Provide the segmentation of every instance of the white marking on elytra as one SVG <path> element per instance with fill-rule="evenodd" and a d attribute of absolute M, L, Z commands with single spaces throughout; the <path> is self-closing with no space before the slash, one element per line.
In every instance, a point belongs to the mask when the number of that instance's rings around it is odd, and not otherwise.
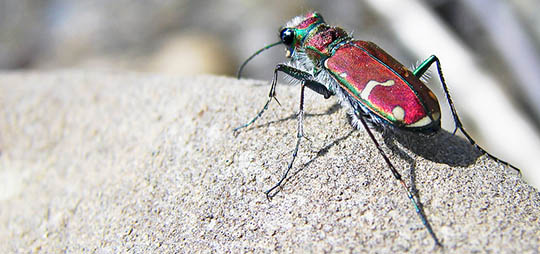
<path fill-rule="evenodd" d="M 329 69 L 328 64 L 328 59 L 327 59 L 323 62 L 323 66 L 327 69 Z"/>
<path fill-rule="evenodd" d="M 421 119 L 417 121 L 414 123 L 407 125 L 407 127 L 421 127 L 426 126 L 432 122 L 432 121 L 429 116 L 426 116 Z"/>
<path fill-rule="evenodd" d="M 347 73 L 345 72 L 339 74 L 342 78 L 346 78 L 347 77 Z"/>
<path fill-rule="evenodd" d="M 393 86 L 395 83 L 395 81 L 391 79 L 382 83 L 374 80 L 370 80 L 362 91 L 360 95 L 361 98 L 365 100 L 368 100 L 368 98 L 371 92 L 376 86 L 380 85 L 388 87 L 389 86 Z"/>
<path fill-rule="evenodd" d="M 397 106 L 393 108 L 392 113 L 396 120 L 399 121 L 403 121 L 405 116 L 405 112 L 403 108 L 399 106 Z"/>

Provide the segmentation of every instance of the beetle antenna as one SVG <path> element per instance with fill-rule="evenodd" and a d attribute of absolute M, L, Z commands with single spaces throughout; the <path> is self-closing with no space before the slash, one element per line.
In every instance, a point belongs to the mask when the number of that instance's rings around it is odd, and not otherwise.
<path fill-rule="evenodd" d="M 283 42 L 279 41 L 274 43 L 273 43 L 262 48 L 257 51 L 246 60 L 243 62 L 239 69 L 237 73 L 237 78 L 239 79 L 241 78 L 241 74 L 243 69 L 248 62 L 257 55 L 266 50 L 277 45 L 281 44 Z"/>

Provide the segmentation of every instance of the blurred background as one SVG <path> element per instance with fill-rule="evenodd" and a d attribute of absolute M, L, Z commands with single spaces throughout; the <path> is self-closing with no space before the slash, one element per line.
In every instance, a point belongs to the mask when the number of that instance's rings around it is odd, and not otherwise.
<path fill-rule="evenodd" d="M 63 69 L 74 69 L 160 73 L 168 75 L 186 75 L 209 74 L 233 76 L 239 65 L 256 50 L 278 40 L 278 29 L 291 18 L 311 10 L 318 10 L 329 24 L 343 27 L 358 39 L 373 41 L 407 66 L 411 67 L 435 53 L 441 61 L 444 73 L 458 111 L 467 129 L 478 142 L 490 152 L 522 169 L 524 178 L 536 187 L 540 187 L 540 16 L 535 14 L 540 8 L 540 1 L 534 0 L 435 0 L 413 1 L 346 0 L 324 1 L 279 0 L 275 1 L 251 0 L 165 0 L 161 1 L 57 0 L 0 0 L 0 70 L 45 71 Z M 244 78 L 270 80 L 275 63 L 284 62 L 284 48 L 276 47 L 255 58 L 245 69 Z M 429 84 L 440 99 L 441 106 L 446 104 L 434 67 Z M 443 128 L 453 131 L 453 123 L 447 107 L 443 108 Z"/>

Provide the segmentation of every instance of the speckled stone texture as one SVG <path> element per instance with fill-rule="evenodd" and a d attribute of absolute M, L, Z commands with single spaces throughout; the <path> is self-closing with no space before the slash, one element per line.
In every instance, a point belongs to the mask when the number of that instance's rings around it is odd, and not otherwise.
<path fill-rule="evenodd" d="M 482 156 L 460 137 L 445 132 L 429 137 L 406 133 L 374 132 L 405 179 L 417 192 L 428 219 L 444 247 L 437 248 L 416 214 L 400 185 L 395 180 L 364 130 L 354 130 L 346 113 L 333 99 L 326 100 L 308 90 L 306 101 L 305 134 L 310 139 L 303 142 L 292 173 L 274 199 L 268 201 L 262 192 L 277 182 L 290 159 L 295 144 L 299 87 L 278 86 L 278 97 L 282 105 L 273 102 L 264 116 L 252 126 L 233 136 L 232 129 L 253 117 L 263 105 L 268 93 L 268 82 L 208 76 L 186 77 L 160 76 L 147 74 L 65 71 L 48 73 L 0 73 L 0 249 L 9 252 L 64 252 L 134 253 L 219 252 L 317 252 L 424 253 L 540 253 L 540 194 L 514 172 Z"/>

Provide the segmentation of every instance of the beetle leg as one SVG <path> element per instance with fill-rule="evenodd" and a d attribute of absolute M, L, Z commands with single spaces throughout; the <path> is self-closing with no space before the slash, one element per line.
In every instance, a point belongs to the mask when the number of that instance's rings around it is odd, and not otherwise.
<path fill-rule="evenodd" d="M 295 160 L 297 156 L 299 148 L 302 138 L 304 138 L 303 128 L 304 108 L 304 97 L 305 87 L 306 87 L 322 95 L 327 98 L 334 94 L 328 90 L 324 85 L 314 80 L 312 75 L 307 72 L 298 69 L 284 64 L 278 64 L 274 71 L 274 77 L 272 85 L 274 88 L 277 81 L 277 72 L 280 71 L 292 77 L 301 81 L 300 109 L 298 115 L 297 140 L 296 146 L 291 159 L 285 172 L 277 184 L 276 184 L 268 190 L 264 192 L 269 200 L 270 198 L 274 196 L 270 194 L 273 190 L 280 186 L 287 176 L 292 167 Z M 276 95 L 271 92 L 270 96 Z"/>
<path fill-rule="evenodd" d="M 306 80 L 305 82 L 305 86 L 318 93 L 324 96 L 325 99 L 327 99 L 333 95 L 333 93 L 328 90 L 325 85 L 322 84 L 314 80 Z"/>
<path fill-rule="evenodd" d="M 283 64 L 278 64 L 276 67 L 275 72 L 280 71 L 298 80 L 303 81 L 304 85 L 308 88 L 321 95 L 326 99 L 327 99 L 334 94 L 327 89 L 325 85 L 319 82 L 314 80 L 314 76 L 311 74 L 302 70 Z"/>
<path fill-rule="evenodd" d="M 418 78 L 420 78 L 429 68 L 434 62 L 436 62 L 439 75 L 447 100 L 449 103 L 453 118 L 454 118 L 455 127 L 453 133 L 452 131 L 452 135 L 454 135 L 458 129 L 462 129 L 462 125 L 460 120 L 459 119 L 452 100 L 448 91 L 444 78 L 442 74 L 442 70 L 440 68 L 440 63 L 438 58 L 434 55 L 432 55 L 427 59 L 422 62 L 413 72 L 414 75 Z"/>
<path fill-rule="evenodd" d="M 247 123 L 233 129 L 233 133 L 234 131 L 235 133 L 240 129 L 247 127 L 255 122 L 258 118 L 262 116 L 262 115 L 268 108 L 269 103 L 274 99 L 275 99 L 278 104 L 281 105 L 275 96 L 276 95 L 275 88 L 276 90 L 277 80 L 277 73 L 278 69 L 276 68 L 274 71 L 274 75 L 272 80 L 271 83 L 271 87 L 269 93 L 269 97 L 266 102 L 262 109 L 260 110 L 254 118 Z"/>
<path fill-rule="evenodd" d="M 437 69 L 441 83 L 451 110 L 452 115 L 454 119 L 455 125 L 454 135 L 458 128 L 464 135 L 471 144 L 478 149 L 481 153 L 486 155 L 490 158 L 496 161 L 512 168 L 516 170 L 521 175 L 521 171 L 518 168 L 503 160 L 502 160 L 491 154 L 477 144 L 475 140 L 466 132 L 460 119 L 458 115 L 453 102 L 450 95 L 447 85 L 443 76 L 442 71 L 441 65 L 439 60 L 434 54 L 419 65 L 413 72 L 414 75 L 418 77 L 422 76 L 433 63 L 436 63 Z"/>
<path fill-rule="evenodd" d="M 297 140 L 294 152 L 293 151 L 293 156 L 285 172 L 279 181 L 272 187 L 266 191 L 265 192 L 267 199 L 271 199 L 274 195 L 270 195 L 271 192 L 282 184 L 282 183 L 286 178 L 293 165 L 294 162 L 297 156 L 300 144 L 303 137 L 303 128 L 304 106 L 304 93 L 306 85 L 306 81 L 302 81 L 301 88 L 300 103 L 300 107 L 298 115 L 297 138 Z"/>
<path fill-rule="evenodd" d="M 438 59 L 434 54 L 427 59 L 422 62 L 413 72 L 414 75 L 418 78 L 420 78 L 429 68 L 433 63 L 433 62 L 438 61 Z"/>
<path fill-rule="evenodd" d="M 292 167 L 297 155 L 302 138 L 304 138 L 303 129 L 304 105 L 304 92 L 306 87 L 324 96 L 324 98 L 328 98 L 334 94 L 321 83 L 314 80 L 312 75 L 302 70 L 283 64 L 278 64 L 274 70 L 274 75 L 271 84 L 271 88 L 269 93 L 269 97 L 263 108 L 252 120 L 245 124 L 234 129 L 235 132 L 240 129 L 247 127 L 257 120 L 267 109 L 270 102 L 275 98 L 276 92 L 275 92 L 278 76 L 278 72 L 282 72 L 296 79 L 301 81 L 301 86 L 300 109 L 298 115 L 297 140 L 296 146 L 293 155 L 292 159 L 288 165 L 288 167 L 278 183 L 268 190 L 265 193 L 268 199 L 274 196 L 269 194 L 275 189 L 280 186 L 287 176 Z"/>
<path fill-rule="evenodd" d="M 298 80 L 302 81 L 302 86 L 305 86 L 318 93 L 324 96 L 325 100 L 334 94 L 326 88 L 326 86 L 314 80 L 312 75 L 306 72 L 290 66 L 283 64 L 278 64 L 274 70 L 274 74 L 273 78 L 271 82 L 271 86 L 269 94 L 269 97 L 264 106 L 257 114 L 254 118 L 247 123 L 236 128 L 232 131 L 235 132 L 241 129 L 247 127 L 255 122 L 268 108 L 269 103 L 274 99 L 280 105 L 281 105 L 277 99 L 275 89 L 276 91 L 278 72 L 282 72 Z"/>
<path fill-rule="evenodd" d="M 269 98 L 266 102 L 263 108 L 257 114 L 254 118 L 247 123 L 233 129 L 234 134 L 235 133 L 240 129 L 247 127 L 256 121 L 267 109 L 269 104 L 274 97 L 273 96 L 269 96 Z M 279 105 L 279 100 L 278 102 L 276 98 L 276 100 L 278 103 Z"/>
<path fill-rule="evenodd" d="M 355 113 L 378 150 L 381 155 L 389 167 L 395 179 L 399 181 L 406 191 L 408 197 L 415 209 L 422 222 L 438 246 L 442 246 L 431 227 L 426 218 L 423 211 L 418 204 L 410 190 L 408 186 L 402 178 L 401 174 L 398 172 L 385 153 L 373 134 L 369 128 L 367 123 L 364 118 L 363 114 L 356 110 Z"/>

